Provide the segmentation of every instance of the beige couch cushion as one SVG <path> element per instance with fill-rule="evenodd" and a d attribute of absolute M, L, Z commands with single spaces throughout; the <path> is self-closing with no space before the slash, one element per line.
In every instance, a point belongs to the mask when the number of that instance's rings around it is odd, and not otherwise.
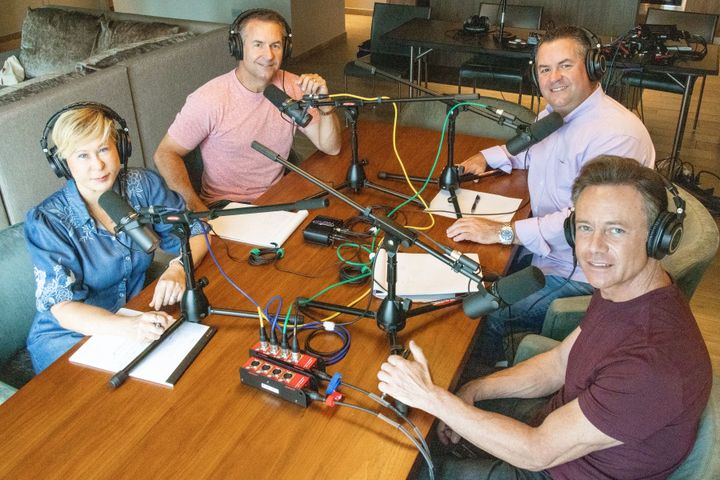
<path fill-rule="evenodd" d="M 27 77 L 34 77 L 54 73 L 72 71 L 77 62 L 89 56 L 93 50 L 100 30 L 100 22 L 99 17 L 85 13 L 54 8 L 45 8 L 29 9 L 23 23 L 21 37 L 21 45 L 19 59 L 25 70 Z"/>

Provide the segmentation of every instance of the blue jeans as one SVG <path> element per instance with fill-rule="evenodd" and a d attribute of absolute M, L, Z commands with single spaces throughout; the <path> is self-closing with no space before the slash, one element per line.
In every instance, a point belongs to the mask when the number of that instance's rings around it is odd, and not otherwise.
<path fill-rule="evenodd" d="M 537 292 L 511 306 L 496 311 L 490 314 L 484 319 L 479 340 L 475 347 L 479 349 L 480 361 L 486 365 L 493 365 L 497 362 L 505 359 L 505 352 L 503 343 L 505 336 L 522 331 L 536 333 L 540 333 L 546 313 L 551 302 L 558 298 L 588 295 L 594 291 L 590 284 L 548 274 L 545 278 L 545 287 Z"/>

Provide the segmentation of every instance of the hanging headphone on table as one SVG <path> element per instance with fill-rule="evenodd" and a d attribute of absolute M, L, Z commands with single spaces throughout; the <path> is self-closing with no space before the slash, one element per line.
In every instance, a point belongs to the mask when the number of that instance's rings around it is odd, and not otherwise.
<path fill-rule="evenodd" d="M 591 82 L 597 82 L 601 80 L 606 71 L 607 66 L 605 57 L 601 51 L 602 44 L 599 38 L 591 31 L 583 27 L 577 27 L 584 35 L 590 47 L 586 53 L 584 64 L 586 72 Z M 537 48 L 536 46 L 533 58 L 530 62 L 530 71 L 531 79 L 535 87 L 539 92 L 539 84 L 536 66 L 537 54 Z"/>
<path fill-rule="evenodd" d="M 292 51 L 292 35 L 290 26 L 286 20 L 279 14 L 272 9 L 258 8 L 244 11 L 237 16 L 230 28 L 228 42 L 231 55 L 239 61 L 243 59 L 243 41 L 241 36 L 241 32 L 246 22 L 253 18 L 266 19 L 262 17 L 268 17 L 268 21 L 276 21 L 282 24 L 284 29 L 282 62 L 283 64 L 290 58 Z"/>
<path fill-rule="evenodd" d="M 646 246 L 646 252 L 649 257 L 660 260 L 666 256 L 675 253 L 680 243 L 683 233 L 683 224 L 685 213 L 685 201 L 681 198 L 677 189 L 673 184 L 663 178 L 667 190 L 671 193 L 675 207 L 675 211 L 666 211 L 660 212 L 654 222 L 650 226 Z M 573 209 L 570 214 L 564 221 L 564 233 L 566 241 L 575 250 L 575 212 Z"/>
<path fill-rule="evenodd" d="M 88 108 L 96 110 L 100 112 L 109 119 L 115 122 L 116 126 L 116 145 L 122 170 L 126 170 L 129 157 L 131 156 L 132 148 L 126 121 L 118 114 L 106 105 L 94 102 L 77 102 L 66 106 L 51 116 L 44 128 L 40 142 L 41 147 L 53 171 L 59 178 L 72 179 L 72 175 L 70 171 L 66 160 L 61 157 L 57 151 L 57 146 L 48 147 L 48 140 L 55 125 L 60 116 L 66 112 L 77 109 Z"/>

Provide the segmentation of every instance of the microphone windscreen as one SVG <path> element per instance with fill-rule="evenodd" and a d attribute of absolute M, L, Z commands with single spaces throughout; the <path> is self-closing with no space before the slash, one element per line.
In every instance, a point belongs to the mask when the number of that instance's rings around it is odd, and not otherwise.
<path fill-rule="evenodd" d="M 307 210 L 325 208 L 329 205 L 329 200 L 326 198 L 317 198 L 315 199 L 309 199 L 301 200 L 295 203 L 296 210 Z"/>
<path fill-rule="evenodd" d="M 284 104 L 289 98 L 287 94 L 273 84 L 269 84 L 263 92 L 263 95 L 275 106 L 282 111 L 287 107 Z"/>
<path fill-rule="evenodd" d="M 100 206 L 110 217 L 116 225 L 121 226 L 123 218 L 127 218 L 136 213 L 124 199 L 119 194 L 112 190 L 108 190 L 101 195 L 98 200 Z"/>
<path fill-rule="evenodd" d="M 502 278 L 493 284 L 492 291 L 504 304 L 511 305 L 527 297 L 545 287 L 545 277 L 541 270 L 534 266 L 529 266 L 524 269 Z"/>
<path fill-rule="evenodd" d="M 530 125 L 529 130 L 530 130 L 530 134 L 536 142 L 539 142 L 560 128 L 564 122 L 562 116 L 557 112 L 551 112 L 551 113 Z"/>

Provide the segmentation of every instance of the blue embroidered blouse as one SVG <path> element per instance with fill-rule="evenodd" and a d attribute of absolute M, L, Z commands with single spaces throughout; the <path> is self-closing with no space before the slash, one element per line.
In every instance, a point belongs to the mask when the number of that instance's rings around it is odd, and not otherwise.
<path fill-rule="evenodd" d="M 64 188 L 50 196 L 39 205 L 28 212 L 25 225 L 25 233 L 34 268 L 37 313 L 29 333 L 27 344 L 35 371 L 39 373 L 79 341 L 83 335 L 60 326 L 50 309 L 55 304 L 66 301 L 83 302 L 115 312 L 142 290 L 146 271 L 152 260 L 152 254 L 148 254 L 138 247 L 124 231 L 115 235 L 98 224 L 91 216 L 73 180 L 69 180 Z M 179 195 L 169 189 L 162 178 L 155 172 L 143 169 L 128 169 L 126 179 L 126 199 L 135 210 L 153 205 L 185 210 L 185 203 Z M 172 225 L 160 224 L 152 226 L 161 239 L 160 248 L 169 252 L 179 253 L 181 241 L 171 233 Z M 202 233 L 198 222 L 192 226 L 192 234 Z M 112 189 L 119 192 L 119 180 Z"/>

